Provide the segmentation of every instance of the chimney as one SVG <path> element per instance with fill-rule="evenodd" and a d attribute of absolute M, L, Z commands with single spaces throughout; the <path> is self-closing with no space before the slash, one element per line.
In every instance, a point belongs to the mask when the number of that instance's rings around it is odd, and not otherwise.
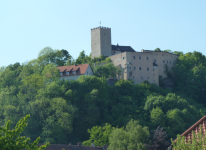
<path fill-rule="evenodd" d="M 94 143 L 91 143 L 91 147 L 95 148 L 95 147 Z"/>
<path fill-rule="evenodd" d="M 82 146 L 82 143 L 80 142 L 77 143 L 78 146 Z"/>

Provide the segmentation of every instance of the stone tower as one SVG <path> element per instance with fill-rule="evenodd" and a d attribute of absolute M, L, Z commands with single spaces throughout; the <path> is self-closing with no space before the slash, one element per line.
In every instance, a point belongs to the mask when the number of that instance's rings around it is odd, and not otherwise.
<path fill-rule="evenodd" d="M 95 28 L 91 29 L 91 46 L 92 58 L 97 57 L 101 56 L 99 55 L 107 56 L 111 56 L 112 47 L 111 44 L 111 28 L 103 27 L 100 26 L 100 27 Z"/>

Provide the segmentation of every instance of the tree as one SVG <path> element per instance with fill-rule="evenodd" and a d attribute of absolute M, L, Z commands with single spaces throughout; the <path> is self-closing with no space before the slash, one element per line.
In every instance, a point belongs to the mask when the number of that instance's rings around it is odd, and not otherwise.
<path fill-rule="evenodd" d="M 83 142 L 83 145 L 88 146 L 90 146 L 92 142 L 93 143 L 94 143 L 95 146 L 98 146 L 109 145 L 109 136 L 110 136 L 112 132 L 115 128 L 110 125 L 111 124 L 106 123 L 106 125 L 102 127 L 100 126 L 95 126 L 91 129 L 92 130 L 88 129 L 88 133 L 90 133 L 90 139 L 86 141 Z"/>
<path fill-rule="evenodd" d="M 94 75 L 98 77 L 103 77 L 107 78 L 111 77 L 114 78 L 118 75 L 120 75 L 121 71 L 118 67 L 115 67 L 113 63 L 109 63 L 104 65 L 99 65 L 94 68 Z"/>
<path fill-rule="evenodd" d="M 108 150 L 133 150 L 142 149 L 142 150 L 146 149 L 144 144 L 147 140 L 147 138 L 149 134 L 148 128 L 147 127 L 143 127 L 140 125 L 139 125 L 138 121 L 134 120 L 132 120 L 127 124 L 125 129 L 121 128 L 118 128 L 114 129 L 109 139 L 110 144 L 108 148 Z"/>
<path fill-rule="evenodd" d="M 168 140 L 167 142 L 168 134 L 166 134 L 166 131 L 163 131 L 163 128 L 161 128 L 158 126 L 156 130 L 152 130 L 151 132 L 152 132 L 151 136 L 149 138 L 149 143 L 146 144 L 147 150 L 166 150 L 170 144 Z"/>
<path fill-rule="evenodd" d="M 58 66 L 64 66 L 67 62 L 68 60 L 72 59 L 72 56 L 68 53 L 69 52 L 63 49 L 61 51 L 59 50 L 54 50 L 50 47 L 45 47 L 45 48 L 41 50 L 39 54 L 38 59 L 37 59 L 40 64 L 45 66 L 46 65 L 50 63 L 53 63 Z"/>
<path fill-rule="evenodd" d="M 160 48 L 157 48 L 153 51 L 161 51 Z"/>
<path fill-rule="evenodd" d="M 30 142 L 30 138 L 26 138 L 25 136 L 21 136 L 19 135 L 23 132 L 27 125 L 26 121 L 27 121 L 30 116 L 31 115 L 27 115 L 27 116 L 19 120 L 15 127 L 15 129 L 9 130 L 10 126 L 10 119 L 9 122 L 8 120 L 5 128 L 0 127 L 0 149 L 3 150 L 19 150 L 23 149 L 32 150 L 43 150 L 50 144 L 48 143 L 39 147 L 37 145 L 40 139 L 40 137 L 38 137 L 31 145 Z"/>

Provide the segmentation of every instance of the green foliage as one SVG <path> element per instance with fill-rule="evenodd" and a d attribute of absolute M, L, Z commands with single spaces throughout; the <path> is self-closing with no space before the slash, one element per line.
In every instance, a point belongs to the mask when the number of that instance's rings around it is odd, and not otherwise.
<path fill-rule="evenodd" d="M 44 48 L 37 59 L 22 64 L 16 63 L 0 69 L 0 126 L 6 126 L 7 121 L 11 120 L 9 125 L 13 128 L 20 118 L 27 114 L 31 114 L 27 127 L 21 134 L 31 138 L 31 141 L 35 141 L 38 136 L 41 135 L 41 143 L 48 141 L 54 144 L 65 144 L 74 143 L 82 141 L 89 141 L 94 142 L 95 140 L 104 143 L 109 136 L 102 134 L 107 131 L 103 129 L 106 122 L 114 127 L 124 127 L 132 119 L 139 120 L 139 125 L 148 126 L 151 130 L 155 130 L 159 125 L 163 126 L 169 135 L 169 138 L 173 138 L 178 134 L 183 132 L 193 124 L 206 113 L 205 105 L 205 57 L 197 52 L 185 54 L 181 54 L 173 70 L 172 78 L 175 84 L 173 90 L 164 89 L 156 85 L 145 82 L 135 86 L 131 81 L 125 80 L 117 80 L 113 86 L 109 86 L 105 77 L 115 77 L 118 73 L 118 69 L 110 64 L 111 60 L 102 56 L 98 58 L 91 59 L 91 55 L 87 56 L 83 50 L 76 61 L 64 50 L 62 51 L 49 48 Z M 78 80 L 72 81 L 59 81 L 59 73 L 55 66 L 59 65 L 72 64 L 76 62 L 83 63 L 89 63 L 93 67 L 95 62 L 98 70 L 98 64 L 107 63 L 106 67 L 99 67 L 105 69 L 100 76 L 81 76 Z M 129 131 L 123 130 L 114 132 L 122 132 L 121 138 L 125 137 L 129 140 Z M 90 140 L 91 133 L 95 135 L 95 139 Z M 95 134 L 96 132 L 101 130 L 102 136 Z M 92 127 L 100 127 L 93 131 Z M 88 133 L 88 128 L 92 132 Z"/>
<path fill-rule="evenodd" d="M 206 81 L 206 57 L 199 52 L 194 51 L 193 53 L 188 53 L 184 55 L 180 55 L 180 56 L 174 68 L 173 69 L 173 78 L 175 85 L 175 91 L 176 91 L 183 94 L 188 96 L 188 97 L 192 98 L 197 102 L 206 105 L 205 96 L 206 98 L 206 87 L 205 89 Z"/>
<path fill-rule="evenodd" d="M 108 148 L 108 150 L 128 150 L 146 149 L 144 144 L 147 140 L 147 138 L 149 134 L 148 128 L 147 127 L 143 127 L 140 125 L 139 125 L 138 121 L 134 120 L 131 120 L 127 125 L 125 129 L 119 128 L 114 129 L 109 139 L 110 144 Z"/>
<path fill-rule="evenodd" d="M 205 148 L 205 144 L 204 144 L 206 141 L 206 136 L 204 136 L 202 131 L 202 127 L 200 124 L 200 130 L 197 134 L 192 131 L 192 136 L 193 134 L 192 140 L 189 140 L 186 144 L 185 139 L 185 137 L 183 136 L 181 137 L 178 133 L 176 141 L 173 141 L 171 138 L 172 145 L 174 150 L 175 149 L 180 149 L 195 150 L 203 150 Z"/>
<path fill-rule="evenodd" d="M 58 66 L 63 66 L 65 65 L 67 61 L 72 59 L 71 55 L 68 53 L 69 52 L 63 49 L 61 51 L 59 50 L 54 50 L 50 47 L 46 47 L 40 51 L 37 61 L 40 63 L 38 64 L 44 65 L 44 66 L 50 63 L 53 63 Z"/>
<path fill-rule="evenodd" d="M 157 48 L 153 51 L 161 51 L 160 48 Z"/>
<path fill-rule="evenodd" d="M 91 143 L 94 143 L 95 146 L 98 146 L 109 145 L 109 136 L 110 136 L 112 132 L 115 128 L 110 125 L 111 124 L 106 123 L 106 125 L 102 127 L 100 126 L 95 126 L 92 128 L 90 129 L 92 130 L 88 129 L 88 133 L 90 134 L 90 139 L 86 141 L 83 142 L 83 145 L 87 146 L 91 146 Z"/>
<path fill-rule="evenodd" d="M 22 149 L 33 150 L 43 150 L 50 144 L 48 143 L 39 147 L 37 145 L 40 140 L 40 137 L 39 137 L 32 143 L 30 143 L 30 138 L 26 138 L 25 136 L 21 136 L 19 135 L 23 132 L 27 125 L 26 121 L 27 121 L 30 116 L 31 115 L 27 115 L 27 116 L 23 118 L 18 121 L 15 127 L 15 129 L 10 130 L 10 119 L 9 122 L 8 120 L 5 128 L 0 127 L 0 149 L 3 150 L 18 150 Z"/>
<path fill-rule="evenodd" d="M 103 77 L 108 78 L 110 77 L 115 78 L 118 74 L 119 76 L 121 72 L 120 68 L 116 67 L 115 67 L 113 63 L 109 63 L 107 64 L 101 65 L 97 65 L 94 69 L 94 75 L 98 77 Z"/>

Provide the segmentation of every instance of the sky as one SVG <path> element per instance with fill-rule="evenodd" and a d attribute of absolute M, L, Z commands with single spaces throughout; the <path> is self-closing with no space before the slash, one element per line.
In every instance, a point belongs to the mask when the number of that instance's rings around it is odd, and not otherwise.
<path fill-rule="evenodd" d="M 162 50 L 169 49 L 173 51 L 181 51 L 185 53 L 196 51 L 206 55 L 206 0 L 126 0 L 69 0 L 8 0 L 0 0 L 0 66 L 6 66 L 18 62 L 22 64 L 37 58 L 39 51 L 48 46 L 54 49 L 66 49 L 75 60 L 83 49 L 88 56 L 91 52 L 91 29 L 100 25 L 101 20 L 101 26 L 111 28 L 112 36 L 112 44 L 117 44 L 125 46 L 130 46 L 137 51 L 141 51 L 141 49 L 152 50 L 158 47 Z"/>

